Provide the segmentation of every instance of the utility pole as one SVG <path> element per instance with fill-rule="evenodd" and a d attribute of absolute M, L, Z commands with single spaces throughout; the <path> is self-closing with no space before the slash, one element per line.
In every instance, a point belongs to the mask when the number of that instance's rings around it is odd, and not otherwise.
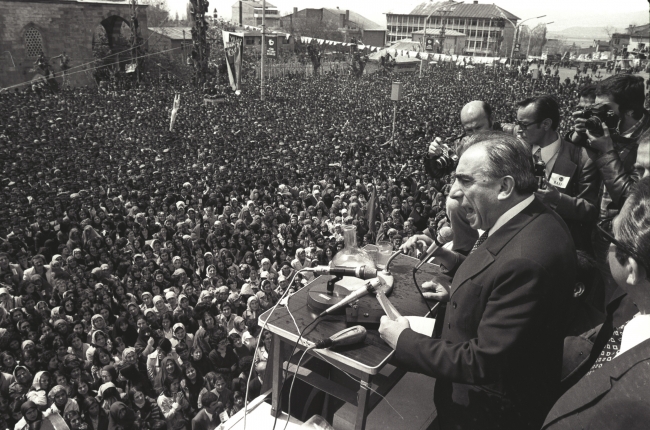
<path fill-rule="evenodd" d="M 261 101 L 265 101 L 265 95 L 264 84 L 265 80 L 264 77 L 265 55 L 265 16 L 266 0 L 263 0 L 262 5 L 262 27 L 261 50 L 261 61 L 260 66 L 261 64 L 260 83 L 260 93 Z"/>

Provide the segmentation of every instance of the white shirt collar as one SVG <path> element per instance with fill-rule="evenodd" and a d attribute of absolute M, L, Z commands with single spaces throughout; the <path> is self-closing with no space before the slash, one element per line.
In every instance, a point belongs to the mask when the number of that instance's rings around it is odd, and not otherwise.
<path fill-rule="evenodd" d="M 621 345 L 617 357 L 622 354 L 648 339 L 650 339 L 650 315 L 644 315 L 638 314 L 626 324 L 623 330 Z"/>
<path fill-rule="evenodd" d="M 559 148 L 561 142 L 561 138 L 558 132 L 557 135 L 557 139 L 553 142 L 545 147 L 541 148 L 541 155 L 542 159 L 545 163 L 549 163 L 550 159 L 555 155 Z M 533 145 L 532 149 L 532 153 L 535 154 L 540 147 L 539 145 Z"/>
<path fill-rule="evenodd" d="M 488 237 L 492 235 L 500 228 L 531 204 L 534 199 L 534 193 L 528 197 L 508 210 L 499 217 L 492 228 L 489 230 Z"/>
<path fill-rule="evenodd" d="M 213 414 L 210 414 L 207 410 L 207 408 L 205 409 L 204 410 L 210 421 L 212 421 Z"/>

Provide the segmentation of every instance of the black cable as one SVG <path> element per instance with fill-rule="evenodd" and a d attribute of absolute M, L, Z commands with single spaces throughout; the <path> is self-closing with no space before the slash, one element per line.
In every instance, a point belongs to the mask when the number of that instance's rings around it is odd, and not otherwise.
<path fill-rule="evenodd" d="M 287 364 L 285 370 L 284 368 L 284 373 L 287 374 L 284 378 L 281 386 L 279 392 L 280 399 L 279 400 L 279 407 L 281 411 L 282 400 L 281 402 L 283 388 L 288 377 L 288 370 L 290 363 L 290 361 L 294 354 L 303 335 L 308 329 L 308 328 L 321 319 L 320 315 L 316 318 L 305 327 L 299 335 L 298 339 L 290 355 L 287 360 Z M 276 410 L 276 415 L 274 421 L 273 430 L 275 430 L 279 413 Z"/>
<path fill-rule="evenodd" d="M 415 266 L 412 273 L 414 282 L 417 289 L 425 303 L 429 311 L 429 317 L 432 317 L 433 311 L 426 299 L 421 288 L 418 284 L 416 277 L 417 270 L 419 270 Z"/>

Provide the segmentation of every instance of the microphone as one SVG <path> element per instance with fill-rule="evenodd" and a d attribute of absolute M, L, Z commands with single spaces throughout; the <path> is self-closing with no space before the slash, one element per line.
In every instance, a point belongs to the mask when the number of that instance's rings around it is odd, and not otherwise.
<path fill-rule="evenodd" d="M 377 288 L 381 286 L 382 282 L 379 278 L 375 278 L 367 281 L 364 288 L 360 288 L 356 290 L 340 301 L 327 309 L 320 314 L 321 317 L 334 312 L 339 309 L 349 304 L 370 293 L 377 291 Z"/>
<path fill-rule="evenodd" d="M 329 337 L 329 338 L 318 341 L 314 347 L 316 349 L 328 348 L 336 346 L 341 346 L 364 342 L 367 333 L 365 327 L 358 325 L 347 328 Z"/>
<path fill-rule="evenodd" d="M 336 266 L 332 267 L 328 266 L 318 266 L 304 269 L 304 270 L 313 272 L 314 274 L 323 275 L 348 276 L 356 277 L 365 280 L 377 277 L 378 269 L 363 265 L 356 267 L 346 267 Z"/>
<path fill-rule="evenodd" d="M 431 245 L 427 251 L 427 253 L 423 260 L 414 268 L 414 272 L 415 271 L 419 270 L 424 263 L 431 258 L 434 252 L 445 244 L 451 242 L 453 239 L 453 230 L 448 226 L 444 226 L 439 230 L 434 244 Z"/>

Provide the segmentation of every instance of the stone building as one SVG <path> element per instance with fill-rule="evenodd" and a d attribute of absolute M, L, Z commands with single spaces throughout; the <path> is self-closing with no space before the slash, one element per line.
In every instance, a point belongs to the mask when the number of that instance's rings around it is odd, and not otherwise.
<path fill-rule="evenodd" d="M 81 85 L 93 83 L 88 69 L 93 67 L 93 45 L 106 44 L 106 51 L 114 53 L 124 39 L 125 32 L 130 33 L 129 24 L 131 17 L 131 7 L 128 1 L 29 0 L 0 0 L 0 88 L 10 87 L 30 81 L 39 75 L 34 63 L 42 51 L 49 61 L 54 71 L 58 76 L 62 68 L 57 57 L 64 53 L 68 58 L 67 80 L 72 85 Z M 148 37 L 146 5 L 138 5 L 138 18 L 141 35 L 146 42 Z"/>

